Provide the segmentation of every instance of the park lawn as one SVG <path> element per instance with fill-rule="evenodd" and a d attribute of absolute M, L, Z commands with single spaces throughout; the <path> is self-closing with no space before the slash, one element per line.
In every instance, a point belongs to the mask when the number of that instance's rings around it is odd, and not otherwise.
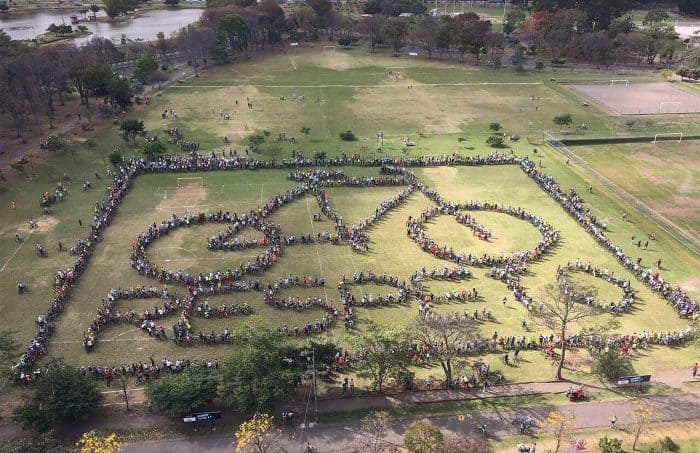
<path fill-rule="evenodd" d="M 570 150 L 585 161 L 590 166 L 621 188 L 670 220 L 700 241 L 700 148 L 697 141 L 690 140 L 679 143 L 675 141 L 660 142 L 656 144 L 646 143 L 610 145 L 600 146 L 571 146 Z"/>
<path fill-rule="evenodd" d="M 332 69 L 321 67 L 329 62 L 315 49 L 293 55 L 294 69 L 288 55 L 275 55 L 244 63 L 214 68 L 194 81 L 202 86 L 169 88 L 149 106 L 135 109 L 129 116 L 144 119 L 150 135 L 163 135 L 162 130 L 178 126 L 187 140 L 201 143 L 203 151 L 230 149 L 245 153 L 239 140 L 250 130 L 268 128 L 272 134 L 255 158 L 286 158 L 296 149 L 310 155 L 321 150 L 331 156 L 346 152 L 359 152 L 369 158 L 385 155 L 411 156 L 457 153 L 482 156 L 495 150 L 484 145 L 490 121 L 500 121 L 506 132 L 536 137 L 556 113 L 578 109 L 576 97 L 547 84 L 527 85 L 435 86 L 428 83 L 505 82 L 544 82 L 548 72 L 517 75 L 510 69 L 495 71 L 433 61 L 397 59 L 357 52 L 338 57 Z M 110 288 L 157 284 L 135 273 L 128 263 L 130 242 L 150 225 L 177 213 L 226 210 L 242 212 L 297 184 L 287 180 L 285 171 L 262 170 L 189 174 L 156 174 L 139 177 L 105 236 L 59 322 L 48 352 L 72 363 L 108 365 L 164 357 L 212 358 L 226 356 L 234 346 L 179 348 L 168 342 L 158 342 L 131 326 L 106 329 L 94 353 L 84 354 L 81 338 Z M 34 319 L 45 311 L 52 294 L 52 273 L 74 261 L 67 253 L 57 253 L 58 240 L 69 246 L 88 234 L 76 219 L 90 220 L 94 202 L 102 197 L 105 180 L 95 180 L 93 173 L 106 174 L 105 154 L 120 145 L 128 156 L 137 151 L 123 144 L 115 126 L 84 133 L 87 143 L 73 143 L 75 153 L 44 156 L 25 172 L 37 174 L 31 182 L 16 177 L 1 189 L 0 201 L 5 213 L 0 221 L 0 290 L 11 296 L 0 301 L 0 324 L 16 329 L 19 342 L 26 345 L 35 332 Z M 514 204 L 544 217 L 561 231 L 562 238 L 554 253 L 534 264 L 524 282 L 531 294 L 554 280 L 556 266 L 580 258 L 624 275 L 625 271 L 516 166 L 500 167 L 416 169 L 418 177 L 453 201 L 481 200 Z M 370 253 L 354 254 L 347 245 L 289 246 L 277 265 L 260 278 L 267 282 L 290 275 L 325 275 L 329 286 L 323 290 L 286 290 L 284 296 L 315 296 L 338 300 L 337 281 L 358 271 L 386 272 L 406 280 L 415 269 L 449 265 L 422 252 L 405 235 L 405 221 L 432 204 L 418 192 L 370 230 Z M 649 265 L 659 257 L 668 265 L 663 274 L 698 297 L 697 258 L 643 218 L 622 224 L 620 212 L 636 212 L 599 187 L 587 195 L 588 179 L 563 163 L 556 154 L 521 140 L 510 144 L 514 153 L 543 160 L 543 168 L 565 187 L 577 187 L 591 208 L 609 223 L 611 239 L 625 245 L 631 236 L 654 232 L 658 238 L 656 249 L 639 253 Z M 502 284 L 485 276 L 486 270 L 474 268 L 474 278 L 456 283 L 427 282 L 436 295 L 449 290 L 477 288 L 482 297 L 478 302 L 440 305 L 438 311 L 469 311 L 489 307 L 497 321 L 482 325 L 482 334 L 522 335 L 521 321 L 527 314 Z M 251 256 L 248 252 L 208 252 L 205 240 L 218 230 L 206 226 L 181 230 L 154 243 L 148 253 L 155 262 L 193 272 L 223 269 Z M 476 216 L 497 233 L 493 243 L 473 241 L 468 230 L 445 217 L 438 219 L 426 230 L 448 245 L 479 253 L 530 246 L 539 235 L 532 227 L 502 214 L 475 212 Z M 620 316 L 620 332 L 679 329 L 686 325 L 662 300 L 631 279 L 640 294 L 637 311 Z M 328 189 L 334 207 L 349 220 L 365 217 L 400 187 L 371 189 Z M 319 319 L 321 311 L 294 313 L 265 306 L 257 293 L 216 296 L 209 303 L 248 302 L 265 324 L 273 328 Z M 330 221 L 312 222 L 311 215 L 319 210 L 311 196 L 295 201 L 274 215 L 285 233 L 309 233 L 334 229 Z M 38 218 L 40 193 L 53 189 L 65 171 L 72 179 L 69 195 L 21 247 L 14 242 L 14 234 L 31 218 Z M 369 317 L 380 323 L 410 324 L 418 312 L 413 301 L 403 306 L 358 310 L 357 329 L 363 329 Z M 508 381 L 549 379 L 555 369 L 534 351 L 522 366 L 504 370 Z M 247 322 L 247 317 L 218 320 L 193 319 L 195 331 L 218 331 Z M 605 133 L 608 117 L 592 109 L 580 112 L 591 127 Z M 684 366 L 698 353 L 696 345 L 674 352 L 672 364 Z M 640 359 L 640 369 L 652 369 L 667 348 L 659 348 Z M 385 66 L 407 65 L 406 80 L 389 81 Z M 203 177 L 203 188 L 178 188 L 178 177 Z M 353 336 L 340 326 L 325 334 L 348 346 Z M 602 281 L 591 280 L 603 296 L 616 301 L 619 292 Z M 365 285 L 351 289 L 357 294 L 393 292 L 393 288 Z M 220 120 L 219 110 L 234 111 L 237 98 L 242 119 Z M 340 142 L 338 131 L 352 128 L 360 138 L 357 142 Z M 46 245 L 51 257 L 40 260 L 35 257 L 34 242 Z M 347 175 L 377 174 L 378 168 L 345 168 Z M 17 297 L 15 285 L 19 279 L 30 284 L 30 294 Z M 375 130 L 386 130 L 384 150 L 376 151 Z M 299 144 L 275 141 L 279 131 L 298 137 Z M 152 307 L 154 300 L 125 302 L 124 307 Z M 534 89 L 544 101 L 536 113 L 530 98 Z M 163 120 L 160 113 L 166 108 L 176 109 L 179 118 Z M 79 187 L 83 177 L 92 180 L 94 189 L 84 192 Z M 500 355 L 487 358 L 494 367 L 503 367 Z M 415 146 L 404 148 L 399 137 L 406 135 Z M 245 95 L 255 104 L 252 112 L 246 112 Z M 308 137 L 296 131 L 303 126 L 312 128 Z M 292 99 L 304 89 L 305 102 Z M 587 73 L 572 73 L 570 77 L 596 77 Z M 222 146 L 224 134 L 235 144 Z M 242 237 L 255 237 L 255 231 L 243 231 Z M 12 200 L 17 202 L 17 210 L 8 209 Z M 213 81 L 225 86 L 206 87 Z M 420 376 L 434 371 L 417 370 Z M 334 84 L 366 86 L 317 86 Z M 499 301 L 508 296 L 506 307 Z M 533 121 L 532 133 L 526 121 Z"/>

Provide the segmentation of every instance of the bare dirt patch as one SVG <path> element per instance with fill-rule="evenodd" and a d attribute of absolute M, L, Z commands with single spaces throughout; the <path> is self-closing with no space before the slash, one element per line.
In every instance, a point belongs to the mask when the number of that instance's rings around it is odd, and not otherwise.
<path fill-rule="evenodd" d="M 607 84 L 577 84 L 567 86 L 574 92 L 603 106 L 607 109 L 619 115 L 695 113 L 700 111 L 700 96 L 678 89 L 668 83 L 646 83 L 623 85 L 613 85 Z"/>
<path fill-rule="evenodd" d="M 202 204 L 208 197 L 208 193 L 207 188 L 194 184 L 175 188 L 165 189 L 163 199 L 156 207 L 157 210 L 171 210 L 174 212 L 178 211 L 178 208 L 197 208 L 197 206 Z"/>
<path fill-rule="evenodd" d="M 325 51 L 311 58 L 315 65 L 325 68 L 335 70 L 345 70 L 357 67 L 358 64 L 357 59 L 343 52 Z"/>
<path fill-rule="evenodd" d="M 42 233 L 49 232 L 53 231 L 58 223 L 58 220 L 53 217 L 49 216 L 44 216 L 35 221 L 38 226 L 33 230 L 29 228 L 28 222 L 24 222 L 20 224 L 16 227 L 16 231 L 23 237 L 27 235 L 33 231 L 36 233 Z"/>

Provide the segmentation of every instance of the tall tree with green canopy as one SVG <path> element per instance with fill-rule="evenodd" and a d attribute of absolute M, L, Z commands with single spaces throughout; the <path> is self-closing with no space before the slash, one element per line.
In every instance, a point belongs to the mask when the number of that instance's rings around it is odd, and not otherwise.
<path fill-rule="evenodd" d="M 306 370 L 306 362 L 301 363 L 286 339 L 281 333 L 260 327 L 246 328 L 241 335 L 244 339 L 244 344 L 240 345 L 231 356 L 224 360 L 223 366 L 221 395 L 227 405 L 246 414 L 269 411 L 275 401 L 288 399 L 298 387 Z"/>
<path fill-rule="evenodd" d="M 364 330 L 353 337 L 353 343 L 356 354 L 355 368 L 361 377 L 367 377 L 371 379 L 373 388 L 381 392 L 386 381 L 389 377 L 407 368 L 409 361 L 408 351 L 409 347 L 409 339 L 405 330 L 390 326 L 381 325 L 370 320 Z"/>
<path fill-rule="evenodd" d="M 24 429 L 34 429 L 38 431 L 46 431 L 59 422 L 76 421 L 86 416 L 96 409 L 102 397 L 95 380 L 80 373 L 78 369 L 64 363 L 58 359 L 51 358 L 47 361 L 45 370 L 37 381 L 34 394 L 14 411 L 14 419 L 21 424 Z"/>
<path fill-rule="evenodd" d="M 183 415 L 206 406 L 216 397 L 219 383 L 219 377 L 213 369 L 198 369 L 192 368 L 179 373 L 169 374 L 151 382 L 146 388 L 145 393 L 152 403 L 154 408 L 158 411 L 167 413 L 172 416 Z"/>
<path fill-rule="evenodd" d="M 246 22 L 240 15 L 230 14 L 223 17 L 220 21 L 218 27 L 218 38 L 221 45 L 228 50 L 233 52 L 247 49 L 250 41 L 250 30 Z"/>

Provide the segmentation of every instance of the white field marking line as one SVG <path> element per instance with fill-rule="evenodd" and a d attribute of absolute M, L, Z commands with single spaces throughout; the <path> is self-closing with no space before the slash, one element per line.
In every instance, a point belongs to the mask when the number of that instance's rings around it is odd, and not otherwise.
<path fill-rule="evenodd" d="M 106 407 L 120 405 L 126 405 L 126 402 L 120 402 L 116 403 L 106 403 L 101 405 L 101 407 Z M 143 404 L 146 402 L 144 401 L 130 401 L 130 404 Z"/>
<path fill-rule="evenodd" d="M 473 86 L 533 86 L 542 85 L 542 82 L 473 82 L 471 83 L 432 83 L 416 84 L 413 86 L 446 87 Z M 322 84 L 320 85 L 250 85 L 254 87 L 267 88 L 383 88 L 387 87 L 394 88 L 398 88 L 398 85 L 390 85 L 386 84 L 370 85 L 338 84 Z M 166 88 L 225 88 L 231 86 L 238 86 L 233 84 L 228 84 L 224 85 L 195 85 L 191 86 L 185 85 L 171 85 Z M 400 88 L 404 89 L 403 84 Z"/>
<path fill-rule="evenodd" d="M 291 55 L 290 54 L 289 58 L 292 65 L 295 71 L 296 69 L 297 71 L 297 67 Z"/>
<path fill-rule="evenodd" d="M 23 240 L 19 245 L 14 252 L 10 257 L 4 264 L 0 270 L 0 272 L 3 272 L 6 268 L 8 264 L 9 264 L 29 238 L 36 230 L 36 228 L 31 230 L 27 237 L 23 239 Z"/>
<path fill-rule="evenodd" d="M 108 391 L 103 391 L 100 393 L 104 394 L 119 393 L 123 393 L 123 391 L 121 390 L 112 390 Z M 145 390 L 145 387 L 137 387 L 133 388 L 129 388 L 127 391 L 131 392 L 134 391 L 138 391 Z"/>
<path fill-rule="evenodd" d="M 309 198 L 307 194 L 306 199 L 306 204 L 309 215 L 310 224 L 315 241 L 316 238 L 315 229 L 313 225 L 313 216 L 309 204 Z M 314 242 L 315 249 L 316 249 L 319 266 L 320 272 L 321 272 L 321 276 L 325 277 L 320 256 L 320 254 L 317 242 Z M 324 296 L 326 300 L 326 303 L 328 303 L 328 298 L 327 294 L 326 285 L 324 285 L 323 288 L 324 292 Z"/>
<path fill-rule="evenodd" d="M 167 189 L 164 190 L 164 195 L 163 199 L 167 199 Z"/>
<path fill-rule="evenodd" d="M 152 336 L 147 338 L 140 338 L 118 339 L 107 339 L 99 340 L 99 342 L 144 342 L 153 341 Z M 66 340 L 64 341 L 54 341 L 51 343 L 58 344 L 81 344 L 84 342 L 81 340 Z"/>

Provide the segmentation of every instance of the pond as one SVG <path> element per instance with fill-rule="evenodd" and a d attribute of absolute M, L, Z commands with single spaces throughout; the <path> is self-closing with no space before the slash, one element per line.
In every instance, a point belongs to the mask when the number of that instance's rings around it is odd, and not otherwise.
<path fill-rule="evenodd" d="M 73 40 L 77 45 L 86 42 L 95 36 L 106 38 L 118 44 L 123 34 L 130 40 L 155 40 L 159 32 L 163 32 L 167 38 L 172 33 L 189 24 L 198 21 L 204 9 L 196 8 L 178 8 L 174 9 L 148 10 L 139 12 L 133 17 L 126 20 L 116 22 L 80 21 L 93 33 Z M 44 10 L 35 12 L 6 15 L 0 15 L 0 26 L 12 39 L 19 40 L 31 39 L 46 32 L 46 28 L 51 24 L 71 24 L 70 15 L 81 16 L 77 11 L 65 10 Z M 104 11 L 100 11 L 98 15 L 104 15 Z"/>

